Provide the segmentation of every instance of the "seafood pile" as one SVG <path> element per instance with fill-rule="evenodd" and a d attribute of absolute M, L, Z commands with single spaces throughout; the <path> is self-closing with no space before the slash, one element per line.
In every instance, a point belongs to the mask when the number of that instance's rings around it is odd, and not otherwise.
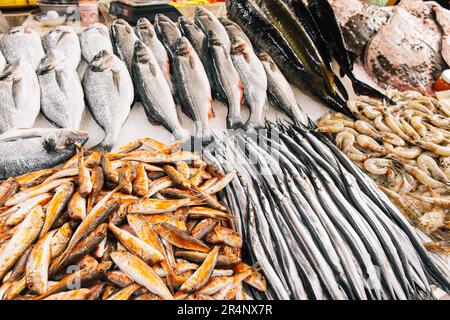
<path fill-rule="evenodd" d="M 412 223 L 431 236 L 437 242 L 426 244 L 429 248 L 449 253 L 448 242 L 450 238 L 449 202 L 450 182 L 450 150 L 449 146 L 450 128 L 449 124 L 450 109 L 433 98 L 423 96 L 416 92 L 392 92 L 388 95 L 396 102 L 396 106 L 387 106 L 381 102 L 367 97 L 362 97 L 349 101 L 349 107 L 358 119 L 355 121 L 341 114 L 326 114 L 317 121 L 318 131 L 329 133 L 333 135 L 339 148 L 364 171 L 369 174 Z"/>
<path fill-rule="evenodd" d="M 253 262 L 258 262 L 269 284 L 267 292 L 254 292 L 254 298 L 262 299 L 433 299 L 430 284 L 436 284 L 446 292 L 450 291 L 450 270 L 445 256 L 426 250 L 423 243 L 431 241 L 429 237 L 419 230 L 414 229 L 395 206 L 362 171 L 323 135 L 298 124 L 268 123 L 265 131 L 252 135 L 244 133 L 238 134 L 224 141 L 225 147 L 217 146 L 215 156 L 217 163 L 227 170 L 237 170 L 237 175 L 225 191 L 225 198 L 233 212 L 239 213 L 238 229 L 247 243 L 245 250 Z"/>
<path fill-rule="evenodd" d="M 251 299 L 247 286 L 265 291 L 268 287 L 257 265 L 249 266 L 242 261 L 241 250 L 244 242 L 235 227 L 236 217 L 217 196 L 235 176 L 234 170 L 226 173 L 207 163 L 196 152 L 178 151 L 181 141 L 166 145 L 148 138 L 143 138 L 118 148 L 112 153 L 85 151 L 79 143 L 80 151 L 62 166 L 31 172 L 15 178 L 9 178 L 0 185 L 0 292 L 0 299 L 62 300 L 73 299 L 144 300 L 181 299 L 196 300 L 229 299 Z"/>

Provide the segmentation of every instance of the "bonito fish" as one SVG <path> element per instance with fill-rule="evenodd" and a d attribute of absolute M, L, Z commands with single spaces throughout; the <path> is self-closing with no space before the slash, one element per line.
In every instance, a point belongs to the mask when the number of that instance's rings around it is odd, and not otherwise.
<path fill-rule="evenodd" d="M 76 142 L 83 145 L 88 139 L 87 133 L 80 131 L 76 131 L 65 129 L 18 129 L 6 133 L 0 136 L 0 150 L 2 166 L 0 166 L 0 179 L 5 179 L 12 176 L 17 176 L 25 173 L 31 171 L 49 168 L 67 160 L 76 153 L 76 149 L 73 143 Z"/>
<path fill-rule="evenodd" d="M 185 141 L 189 138 L 190 134 L 181 125 L 178 118 L 176 110 L 176 106 L 171 93 L 171 90 L 163 74 L 155 57 L 149 48 L 142 41 L 136 41 L 132 66 L 134 83 L 147 116 L 151 122 L 157 123 L 162 125 L 178 139 Z"/>
<path fill-rule="evenodd" d="M 13 27 L 13 28 L 0 39 L 0 49 L 3 54 L 6 61 L 10 64 L 23 59 L 29 63 L 35 71 L 40 61 L 44 57 L 44 52 L 39 34 L 31 29 L 23 26 Z"/>
<path fill-rule="evenodd" d="M 40 92 L 39 83 L 33 67 L 23 59 L 8 65 L 0 76 L 0 134 L 12 128 L 27 128 L 32 127 L 39 112 L 40 104 Z"/>
<path fill-rule="evenodd" d="M 87 103 L 92 115 L 98 124 L 102 127 L 105 132 L 105 136 L 100 145 L 106 149 L 111 149 L 117 140 L 120 131 L 129 114 L 132 103 L 134 99 L 134 91 L 131 77 L 124 63 L 113 54 L 106 51 L 100 51 L 91 62 L 83 77 L 83 85 Z"/>

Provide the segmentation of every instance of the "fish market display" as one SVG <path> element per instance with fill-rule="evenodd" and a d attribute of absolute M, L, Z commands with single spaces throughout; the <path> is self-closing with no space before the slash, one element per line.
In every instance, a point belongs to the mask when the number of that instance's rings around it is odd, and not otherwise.
<path fill-rule="evenodd" d="M 101 147 L 110 150 L 116 142 L 120 131 L 129 114 L 134 98 L 134 90 L 132 80 L 124 62 L 112 53 L 102 50 L 93 58 L 84 74 L 83 83 L 84 92 L 88 106 L 92 115 L 98 124 L 103 128 L 105 135 L 101 143 Z"/>
<path fill-rule="evenodd" d="M 390 96 L 398 105 L 389 107 L 378 101 L 362 97 L 349 102 L 350 107 L 358 117 L 357 122 L 337 114 L 327 114 L 317 121 L 319 131 L 331 133 L 335 138 L 337 145 L 351 160 L 372 177 L 386 194 L 413 224 L 432 237 L 435 242 L 426 244 L 431 249 L 448 252 L 448 242 L 450 238 L 448 212 L 448 204 L 450 169 L 447 148 L 449 134 L 448 110 L 435 99 L 423 96 L 416 92 L 391 92 Z"/>
<path fill-rule="evenodd" d="M 125 62 L 131 74 L 132 66 L 131 68 L 134 52 L 134 48 L 135 44 L 138 39 L 133 29 L 125 20 L 121 19 L 116 19 L 113 23 L 110 28 L 111 37 L 115 52 L 120 59 Z"/>
<path fill-rule="evenodd" d="M 257 266 L 249 266 L 242 261 L 241 252 L 243 241 L 235 229 L 235 217 L 217 196 L 235 176 L 235 171 L 219 173 L 202 160 L 197 153 L 176 150 L 182 142 L 166 145 L 145 137 L 118 148 L 112 153 L 80 151 L 61 167 L 33 172 L 23 176 L 8 179 L 0 185 L 0 199 L 2 207 L 0 218 L 0 276 L 2 280 L 0 299 L 53 300 L 175 300 L 252 299 L 247 288 L 266 291 L 267 285 Z M 73 281 L 80 286 L 74 290 Z"/>
<path fill-rule="evenodd" d="M 33 66 L 28 63 L 24 57 L 12 63 L 8 64 L 0 75 L 0 133 L 4 133 L 10 129 L 17 128 L 27 128 L 32 127 L 39 113 L 40 105 L 40 89 L 38 80 L 35 72 Z"/>
<path fill-rule="evenodd" d="M 134 51 L 134 55 L 132 63 L 132 72 L 135 86 L 147 116 L 153 122 L 162 125 L 178 139 L 183 141 L 187 140 L 190 136 L 189 132 L 182 127 L 177 116 L 176 107 L 171 91 L 170 87 L 161 69 L 157 60 L 150 49 L 142 42 L 138 40 L 135 45 Z M 194 79 L 187 79 L 188 82 Z"/>
<path fill-rule="evenodd" d="M 75 154 L 76 150 L 75 144 L 83 145 L 88 140 L 88 136 L 85 132 L 66 129 L 19 129 L 8 131 L 0 136 L 0 148 L 2 165 L 0 167 L 0 180 L 18 176 L 31 171 L 50 168 L 67 160 Z M 36 173 L 35 179 L 40 176 Z M 46 172 L 52 172 L 50 169 Z"/>
<path fill-rule="evenodd" d="M 36 31 L 20 26 L 18 27 L 14 27 L 0 39 L 0 50 L 2 53 L 8 64 L 12 64 L 20 60 L 23 60 L 28 62 L 35 71 L 40 61 L 44 57 L 44 52 L 39 34 Z"/>
<path fill-rule="evenodd" d="M 155 57 L 170 87 L 172 88 L 170 64 L 169 58 L 163 44 L 159 40 L 156 35 L 154 27 L 146 18 L 142 18 L 137 21 L 136 27 L 136 33 L 139 39 L 148 47 Z"/>
<path fill-rule="evenodd" d="M 212 101 L 211 90 L 205 69 L 200 59 L 191 45 L 185 37 L 180 37 L 173 46 L 174 51 L 173 66 L 173 74 L 177 80 L 175 90 L 180 104 L 184 112 L 190 116 L 194 122 L 197 137 L 202 137 L 206 141 L 212 140 L 212 132 L 210 126 L 209 121 L 214 115 L 212 108 Z"/>
<path fill-rule="evenodd" d="M 289 125 L 268 123 L 266 133 L 260 132 L 256 135 L 237 134 L 223 141 L 225 146 L 215 146 L 215 156 L 206 157 L 226 170 L 236 168 L 237 174 L 226 191 L 226 200 L 232 210 L 239 213 L 238 228 L 247 243 L 247 254 L 260 265 L 269 285 L 265 293 L 254 292 L 255 299 L 433 299 L 429 283 L 437 284 L 447 293 L 450 289 L 450 270 L 444 257 L 426 250 L 422 243 L 430 239 L 420 231 L 413 229 L 398 210 L 370 179 L 366 176 L 332 144 L 321 135 L 316 135 L 303 126 L 294 124 Z"/>
<path fill-rule="evenodd" d="M 80 41 L 77 34 L 71 27 L 65 26 L 59 26 L 52 29 L 45 34 L 42 38 L 42 42 L 45 53 L 52 51 L 59 51 L 63 55 L 68 66 L 73 69 L 77 68 L 80 62 L 81 58 L 81 52 Z"/>
<path fill-rule="evenodd" d="M 78 75 L 74 66 L 73 61 L 68 60 L 59 50 L 52 50 L 47 53 L 36 70 L 41 91 L 41 112 L 51 123 L 58 127 L 76 129 L 80 128 L 85 106 L 83 90 Z"/>

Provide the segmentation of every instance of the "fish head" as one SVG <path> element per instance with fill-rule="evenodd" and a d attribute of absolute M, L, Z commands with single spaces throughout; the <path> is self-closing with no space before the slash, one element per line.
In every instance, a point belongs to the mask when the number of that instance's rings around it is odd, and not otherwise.
<path fill-rule="evenodd" d="M 37 74 L 40 75 L 50 72 L 57 69 L 58 66 L 62 67 L 61 65 L 65 60 L 65 56 L 61 51 L 57 50 L 53 50 L 49 52 L 48 52 L 45 57 L 41 60 L 36 71 Z"/>
<path fill-rule="evenodd" d="M 88 32 L 92 32 L 96 33 L 97 32 L 104 36 L 110 37 L 109 36 L 109 32 L 108 28 L 104 25 L 100 23 L 96 23 L 94 24 L 83 31 L 83 33 L 85 32 L 90 33 Z"/>
<path fill-rule="evenodd" d="M 47 132 L 43 137 L 43 147 L 47 152 L 52 153 L 50 152 L 63 153 L 69 151 L 73 151 L 77 146 L 81 146 L 85 144 L 88 140 L 88 136 L 87 132 L 82 131 L 78 130 L 62 129 L 55 129 Z"/>
<path fill-rule="evenodd" d="M 17 35 L 25 33 L 25 28 L 22 26 L 18 26 L 11 28 L 7 34 L 8 35 L 13 35 L 13 34 Z"/>
<path fill-rule="evenodd" d="M 94 71 L 101 72 L 112 67 L 114 63 L 114 55 L 105 50 L 101 50 L 100 52 L 96 54 L 92 60 L 89 65 L 90 69 Z"/>
<path fill-rule="evenodd" d="M 162 25 L 160 24 L 164 24 L 174 26 L 176 27 L 175 23 L 169 18 L 166 15 L 162 14 L 157 14 L 155 17 L 155 24 Z"/>
<path fill-rule="evenodd" d="M 247 53 L 248 49 L 248 45 L 246 42 L 246 41 L 239 37 L 234 37 L 232 43 L 231 49 L 231 53 L 234 55 L 244 55 Z"/>
<path fill-rule="evenodd" d="M 196 18 L 200 19 L 204 19 L 213 20 L 214 16 L 213 15 L 210 11 L 203 7 L 199 6 L 196 9 L 194 14 Z"/>
<path fill-rule="evenodd" d="M 138 20 L 136 25 L 138 32 L 144 32 L 151 38 L 153 38 L 155 35 L 155 31 L 153 26 L 147 18 L 143 17 Z"/>
<path fill-rule="evenodd" d="M 194 49 L 192 47 L 190 43 L 186 37 L 182 37 L 178 39 L 177 40 L 174 45 L 174 52 L 176 56 L 182 56 L 187 57 L 191 55 Z"/>
<path fill-rule="evenodd" d="M 129 34 L 134 33 L 134 32 L 131 26 L 125 20 L 121 19 L 116 19 L 113 23 L 111 27 L 112 33 L 117 35 L 119 36 L 122 34 Z"/>
<path fill-rule="evenodd" d="M 210 46 L 215 46 L 224 47 L 223 43 L 220 38 L 214 31 L 211 30 L 207 32 L 206 37 L 207 35 L 207 40 Z"/>
<path fill-rule="evenodd" d="M 233 26 L 236 24 L 229 19 L 224 17 L 220 17 L 218 18 L 222 25 L 226 28 L 232 26 Z"/>
<path fill-rule="evenodd" d="M 0 75 L 0 81 L 16 81 L 20 80 L 20 66 L 21 62 L 22 61 L 18 60 L 13 63 L 9 64 L 8 64 Z"/>
<path fill-rule="evenodd" d="M 149 62 L 151 60 L 149 48 L 142 42 L 142 41 L 138 40 L 135 42 L 134 49 L 134 60 L 139 63 L 145 64 Z"/>
<path fill-rule="evenodd" d="M 275 63 L 269 54 L 265 52 L 260 52 L 262 53 L 259 53 L 258 57 L 263 64 L 267 64 L 272 72 L 276 72 L 278 69 L 277 65 Z"/>

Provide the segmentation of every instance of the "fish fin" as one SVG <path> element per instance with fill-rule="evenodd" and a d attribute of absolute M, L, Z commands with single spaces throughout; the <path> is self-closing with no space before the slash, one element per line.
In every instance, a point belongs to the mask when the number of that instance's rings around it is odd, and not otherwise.
<path fill-rule="evenodd" d="M 395 102 L 393 101 L 388 97 L 379 91 L 372 87 L 361 81 L 360 81 L 353 76 L 351 80 L 352 81 L 352 85 L 354 90 L 357 95 L 365 95 L 383 100 L 384 100 L 391 105 L 395 105 Z"/>
<path fill-rule="evenodd" d="M 336 75 L 334 75 L 334 82 L 338 90 L 346 101 L 349 99 L 349 96 L 347 91 L 340 78 Z M 342 78 L 342 75 L 341 76 Z"/>
<path fill-rule="evenodd" d="M 42 141 L 42 145 L 45 151 L 49 152 L 47 153 L 51 153 L 55 151 L 56 151 L 56 143 L 54 139 L 52 138 L 45 138 L 43 142 Z"/>

